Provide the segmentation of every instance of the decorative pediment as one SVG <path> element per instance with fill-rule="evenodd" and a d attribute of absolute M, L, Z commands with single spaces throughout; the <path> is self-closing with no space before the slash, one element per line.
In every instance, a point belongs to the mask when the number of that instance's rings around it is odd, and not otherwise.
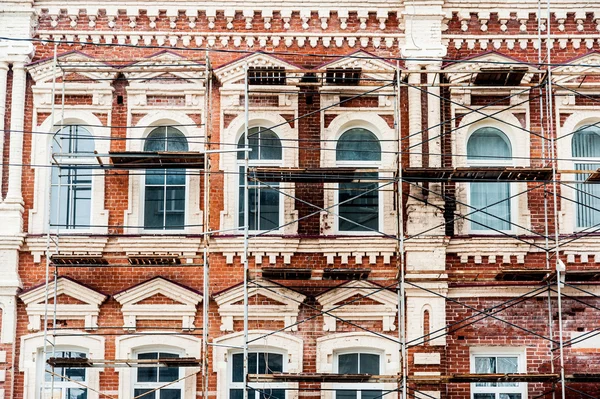
<path fill-rule="evenodd" d="M 197 306 L 203 299 L 201 294 L 189 288 L 161 277 L 156 277 L 147 281 L 114 295 L 114 299 L 121 304 L 121 308 L 124 318 L 124 328 L 132 330 L 136 328 L 136 320 L 182 320 L 182 330 L 190 330 L 195 328 L 193 323 L 196 314 Z"/>
<path fill-rule="evenodd" d="M 214 71 L 215 75 L 222 85 L 235 84 L 243 84 L 245 79 L 245 66 L 263 68 L 282 68 L 287 71 L 297 70 L 301 69 L 300 67 L 287 62 L 266 53 L 259 52 L 241 58 L 218 68 Z M 286 72 L 287 77 L 293 77 L 297 78 L 302 76 L 302 74 L 297 72 Z"/>
<path fill-rule="evenodd" d="M 305 296 L 297 292 L 266 280 L 260 280 L 255 284 L 251 283 L 248 288 L 249 304 L 249 320 L 279 320 L 283 321 L 285 326 L 289 326 L 296 323 L 300 304 L 305 300 Z M 220 327 L 222 331 L 234 331 L 233 324 L 235 320 L 242 320 L 244 316 L 244 286 L 240 284 L 215 295 L 214 298 L 218 305 L 222 323 Z M 297 326 L 293 326 L 288 329 L 292 331 L 297 331 Z"/>
<path fill-rule="evenodd" d="M 324 331 L 336 331 L 336 317 L 348 320 L 360 320 L 364 321 L 373 320 L 382 320 L 383 326 L 383 331 L 393 331 L 397 328 L 394 323 L 397 313 L 398 299 L 397 294 L 372 283 L 365 281 L 349 281 L 320 295 L 316 298 L 318 302 L 322 307 L 324 320 Z"/>
<path fill-rule="evenodd" d="M 105 300 L 107 296 L 97 291 L 87 287 L 67 277 L 59 277 L 56 283 L 56 290 L 54 281 L 50 282 L 47 289 L 45 284 L 23 292 L 19 296 L 26 306 L 26 310 L 29 320 L 28 329 L 32 331 L 36 331 L 41 329 L 41 320 L 46 313 L 45 299 L 47 290 L 50 294 L 50 299 L 48 307 L 51 311 L 56 308 L 56 320 L 84 320 L 86 329 L 96 329 L 99 312 L 99 307 Z M 53 304 L 56 291 L 56 305 Z"/>
<path fill-rule="evenodd" d="M 130 86 L 141 86 L 149 84 L 177 85 L 182 83 L 193 84 L 199 86 L 203 86 L 203 79 L 206 69 L 204 64 L 192 61 L 180 55 L 170 51 L 165 50 L 149 57 L 145 60 L 129 64 L 121 69 L 126 78 L 131 80 Z"/>
<path fill-rule="evenodd" d="M 600 80 L 598 76 L 586 76 L 586 72 L 597 72 L 600 65 L 600 51 L 593 51 L 566 62 L 565 64 L 554 68 L 552 72 L 553 82 L 561 84 L 568 83 L 582 83 L 584 82 L 590 84 L 595 83 L 595 86 L 600 85 Z"/>
<path fill-rule="evenodd" d="M 327 63 L 320 66 L 319 69 L 333 69 L 337 70 L 342 69 L 361 69 L 362 73 L 360 77 L 379 80 L 389 80 L 393 79 L 396 72 L 396 66 L 384 59 L 363 50 L 358 50 L 356 52 Z M 387 82 L 383 81 L 378 83 L 382 85 Z"/>
<path fill-rule="evenodd" d="M 38 61 L 29 65 L 28 70 L 36 84 L 51 83 L 55 77 L 57 82 L 61 82 L 64 74 L 65 82 L 72 80 L 74 84 L 87 84 L 91 83 L 103 85 L 110 85 L 110 81 L 116 77 L 118 72 L 114 67 L 79 51 L 73 51 L 57 56 L 57 66 L 55 69 L 53 58 L 49 58 Z M 84 82 L 87 78 L 91 82 Z"/>
<path fill-rule="evenodd" d="M 473 82 L 481 71 L 486 69 L 521 68 L 526 68 L 527 70 L 520 83 L 529 83 L 537 70 L 533 66 L 515 58 L 509 57 L 494 51 L 490 51 L 458 62 L 449 64 L 444 69 L 448 78 L 451 83 L 462 83 Z"/>

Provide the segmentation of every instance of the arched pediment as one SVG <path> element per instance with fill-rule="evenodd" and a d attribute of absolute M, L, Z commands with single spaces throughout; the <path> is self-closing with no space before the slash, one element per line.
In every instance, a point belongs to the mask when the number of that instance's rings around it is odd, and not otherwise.
<path fill-rule="evenodd" d="M 324 331 L 336 331 L 337 318 L 349 320 L 382 320 L 383 331 L 394 331 L 396 328 L 394 322 L 397 315 L 398 297 L 395 293 L 378 285 L 365 281 L 349 281 L 335 288 L 331 289 L 316 297 L 318 303 L 322 306 L 324 321 Z"/>
<path fill-rule="evenodd" d="M 26 304 L 26 310 L 29 320 L 28 330 L 36 331 L 41 329 L 41 320 L 46 313 L 45 299 L 47 290 L 50 294 L 49 309 L 56 309 L 56 316 L 57 320 L 84 320 L 86 329 L 96 329 L 99 312 L 99 307 L 106 299 L 108 296 L 67 277 L 59 277 L 56 282 L 53 281 L 49 282 L 48 287 L 44 284 L 25 291 L 18 296 Z M 56 296 L 56 305 L 52 304 Z"/>
<path fill-rule="evenodd" d="M 124 319 L 124 329 L 136 329 L 136 320 L 182 320 L 182 330 L 189 330 L 195 328 L 193 323 L 196 313 L 196 308 L 203 298 L 201 293 L 159 276 L 114 295 L 114 299 L 120 304 Z"/>
<path fill-rule="evenodd" d="M 248 288 L 248 295 L 251 306 L 249 306 L 249 320 L 278 320 L 283 321 L 285 326 L 290 326 L 296 322 L 301 303 L 305 300 L 306 296 L 295 291 L 266 280 L 260 280 L 255 283 L 251 283 Z M 241 284 L 216 294 L 214 298 L 218 305 L 222 323 L 221 328 L 222 331 L 233 331 L 233 324 L 234 320 L 242 320 L 244 315 L 244 286 Z M 297 326 L 294 326 L 289 329 L 296 332 Z"/>

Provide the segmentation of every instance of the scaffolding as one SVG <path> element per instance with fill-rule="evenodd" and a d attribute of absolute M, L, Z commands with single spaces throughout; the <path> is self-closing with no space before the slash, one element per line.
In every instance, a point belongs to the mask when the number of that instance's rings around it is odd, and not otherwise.
<path fill-rule="evenodd" d="M 560 238 L 558 231 L 558 187 L 569 182 L 558 181 L 558 173 L 588 175 L 586 185 L 600 182 L 600 170 L 558 170 L 555 148 L 552 71 L 550 67 L 533 72 L 538 78 L 538 84 L 520 84 L 527 70 L 519 66 L 464 72 L 467 82 L 451 83 L 444 80 L 445 69 L 406 71 L 395 65 L 392 79 L 377 81 L 362 76 L 366 72 L 390 74 L 389 70 L 328 69 L 294 70 L 286 77 L 281 70 L 262 70 L 246 66 L 244 72 L 244 146 L 238 149 L 236 143 L 224 143 L 237 149 L 219 148 L 212 140 L 211 125 L 213 71 L 207 51 L 204 64 L 195 66 L 204 73 L 204 114 L 205 136 L 204 151 L 169 152 L 165 151 L 116 151 L 83 155 L 96 161 L 95 165 L 73 162 L 73 154 L 63 152 L 57 131 L 54 135 L 50 162 L 59 172 L 77 169 L 111 171 L 186 169 L 203 176 L 203 233 L 197 237 L 202 243 L 203 262 L 182 263 L 178 256 L 160 254 L 143 256 L 65 255 L 60 252 L 61 237 L 60 226 L 52 226 L 50 213 L 48 219 L 46 260 L 44 332 L 44 353 L 51 375 L 69 380 L 68 376 L 57 374 L 55 369 L 74 367 L 119 368 L 138 367 L 195 368 L 201 374 L 203 397 L 208 397 L 211 380 L 209 348 L 217 343 L 210 343 L 209 326 L 211 237 L 220 231 L 210 230 L 210 175 L 216 172 L 210 156 L 227 152 L 243 153 L 243 224 L 237 231 L 243 232 L 243 346 L 231 348 L 243 350 L 243 398 L 248 399 L 250 392 L 261 392 L 256 384 L 290 382 L 306 384 L 296 390 L 326 390 L 321 383 L 395 384 L 395 389 L 383 391 L 378 397 L 390 396 L 433 398 L 421 388 L 446 384 L 501 383 L 542 383 L 546 391 L 542 396 L 552 395 L 560 389 L 563 399 L 567 390 L 591 397 L 570 385 L 599 382 L 600 375 L 591 373 L 565 374 L 564 348 L 594 336 L 598 328 L 577 339 L 564 338 L 562 301 L 565 297 L 598 310 L 594 305 L 573 297 L 577 293 L 597 299 L 597 295 L 580 287 L 579 283 L 600 281 L 600 270 L 567 270 L 560 258 L 560 247 L 598 230 L 596 225 L 581 234 Z M 396 204 L 396 234 L 387 234 L 377 229 L 366 228 L 379 236 L 394 240 L 396 247 L 394 256 L 396 277 L 392 283 L 367 292 L 360 297 L 337 306 L 341 308 L 384 291 L 397 293 L 398 337 L 384 336 L 395 341 L 402 362 L 397 375 L 346 374 L 309 372 L 256 374 L 250 373 L 249 354 L 252 346 L 258 339 L 249 337 L 251 305 L 249 294 L 253 288 L 273 289 L 264 280 L 305 281 L 313 277 L 311 268 L 250 266 L 250 241 L 269 232 L 251 233 L 249 226 L 249 192 L 251 184 L 258 184 L 310 207 L 316 211 L 293 221 L 295 223 L 323 212 L 337 218 L 345 218 L 332 207 L 323 207 L 289 194 L 275 183 L 373 183 L 377 185 L 373 191 L 391 190 Z M 57 325 L 58 281 L 62 267 L 122 267 L 188 267 L 202 269 L 202 327 L 185 332 L 170 332 L 175 335 L 202 333 L 201 358 L 115 359 L 63 358 L 55 356 L 55 338 L 61 334 Z M 384 88 L 391 91 L 393 98 L 393 112 L 395 168 L 383 177 L 381 168 L 335 167 L 251 167 L 250 123 L 252 112 L 250 98 L 252 93 L 268 94 L 270 84 L 324 88 L 345 96 L 336 105 L 355 99 L 365 98 Z M 538 190 L 544 192 L 545 234 L 522 227 L 535 238 L 524 238 L 487 226 L 501 235 L 535 247 L 545 254 L 545 268 L 505 269 L 483 276 L 481 271 L 445 270 L 432 280 L 431 272 L 419 279 L 407 271 L 405 242 L 425 236 L 429 230 L 408 236 L 404 211 L 408 200 L 435 206 L 428 198 L 434 197 L 443 202 L 458 201 L 448 194 L 447 184 L 476 182 L 528 183 L 528 189 L 504 200 Z M 403 90 L 413 90 L 438 97 L 443 102 L 451 100 L 426 88 L 497 88 L 500 80 L 502 86 L 530 93 L 539 90 L 540 109 L 546 122 L 541 134 L 543 156 L 539 167 L 488 167 L 408 166 L 412 147 L 419 148 L 436 137 L 430 137 L 417 144 L 405 145 L 407 140 L 453 121 L 441 119 L 440 124 L 404 136 L 401 131 L 401 104 Z M 410 374 L 408 357 L 410 349 L 488 319 L 494 320 L 549 343 L 550 373 L 468 373 L 427 376 Z M 419 290 L 470 310 L 472 315 L 411 340 L 407 336 L 406 288 Z M 460 283 L 476 281 L 482 287 L 489 285 L 504 287 L 522 283 L 528 288 L 525 293 L 496 304 L 490 309 L 480 309 L 431 289 L 421 283 L 431 281 Z M 500 312 L 535 298 L 546 298 L 548 314 L 547 336 L 497 316 Z M 61 94 L 57 96 L 55 72 L 52 89 L 52 118 L 59 114 L 58 126 L 65 126 L 64 121 L 66 73 L 99 67 L 95 65 L 59 65 L 55 44 L 53 69 L 63 73 Z M 322 276 L 323 281 L 357 281 L 370 279 L 370 270 L 362 268 L 329 268 Z M 384 335 L 362 327 L 333 312 L 304 304 L 317 314 L 287 325 L 264 336 L 289 329 L 319 316 L 330 316 L 341 322 L 374 334 Z M 441 228 L 460 220 L 471 221 L 478 212 L 489 216 L 488 209 L 496 204 L 477 209 L 461 204 L 469 209 L 466 214 L 450 211 Z M 429 83 L 413 84 L 406 79 L 410 74 L 427 75 Z M 496 117 L 481 113 L 488 105 L 476 108 L 462 107 L 470 113 L 480 115 L 480 120 Z M 156 65 L 157 70 L 186 70 L 190 65 Z M 558 333 L 554 333 L 554 301 L 557 307 Z M 140 395 L 136 399 L 173 384 L 179 379 Z M 54 389 L 54 378 L 51 379 L 44 388 Z M 555 233 L 553 239 L 547 229 L 552 223 Z M 440 133 L 442 138 L 451 134 L 454 128 Z M 439 184 L 440 190 L 432 189 L 432 183 Z M 553 369 L 556 358 L 559 364 L 558 370 Z M 351 201 L 366 193 L 362 193 L 345 201 Z M 414 190 L 427 194 L 418 197 Z M 152 69 L 153 65 L 145 65 L 144 70 Z M 305 113 L 293 121 L 309 116 Z M 140 335 L 153 332 L 135 331 Z M 325 112 L 325 106 L 315 112 Z M 264 397 L 274 397 L 264 391 Z M 253 90 L 255 84 L 264 86 Z M 520 128 L 528 134 L 536 133 Z"/>

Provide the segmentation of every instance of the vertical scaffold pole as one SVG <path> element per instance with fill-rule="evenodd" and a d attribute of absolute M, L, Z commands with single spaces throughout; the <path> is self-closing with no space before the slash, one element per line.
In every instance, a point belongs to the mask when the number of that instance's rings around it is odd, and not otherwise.
<path fill-rule="evenodd" d="M 206 152 L 204 166 L 204 195 L 203 240 L 204 244 L 203 253 L 203 303 L 202 312 L 203 316 L 202 333 L 203 365 L 202 369 L 203 399 L 208 398 L 209 386 L 209 366 L 208 343 L 209 317 L 209 303 L 210 299 L 209 284 L 209 246 L 210 240 L 209 209 L 210 203 L 209 198 L 210 182 L 209 178 L 210 174 L 210 156 Z M 211 136 L 210 131 L 211 123 L 210 118 L 211 96 L 212 90 L 211 83 L 212 79 L 209 55 L 207 50 L 205 57 L 205 96 L 204 125 L 205 151 L 209 151 Z"/>
<path fill-rule="evenodd" d="M 249 130 L 248 126 L 249 120 L 249 93 L 248 70 L 248 65 L 244 65 L 245 77 L 244 105 L 245 121 L 244 145 L 245 147 L 244 156 L 244 214 L 244 238 L 243 249 L 244 297 L 243 301 L 244 305 L 244 318 L 243 322 L 244 326 L 243 365 L 243 383 L 244 387 L 243 394 L 243 399 L 248 399 L 248 392 L 247 379 L 249 367 L 248 366 L 248 343 L 249 339 L 248 330 L 248 321 L 249 303 L 248 290 L 249 268 L 249 212 L 249 193 L 248 178 L 249 156 L 249 136 L 248 138 Z"/>
<path fill-rule="evenodd" d="M 403 160 L 402 153 L 402 143 L 400 127 L 400 85 L 401 77 L 399 64 L 396 65 L 396 92 L 394 104 L 395 127 L 398 144 L 397 169 L 397 185 L 396 189 L 397 197 L 397 228 L 398 236 L 397 243 L 399 264 L 398 271 L 399 277 L 398 298 L 398 325 L 402 363 L 401 371 L 402 375 L 402 382 L 401 399 L 407 399 L 407 376 L 408 368 L 405 325 L 406 327 L 405 302 L 405 269 L 404 246 L 404 228 L 403 205 L 403 171 L 402 164 Z"/>

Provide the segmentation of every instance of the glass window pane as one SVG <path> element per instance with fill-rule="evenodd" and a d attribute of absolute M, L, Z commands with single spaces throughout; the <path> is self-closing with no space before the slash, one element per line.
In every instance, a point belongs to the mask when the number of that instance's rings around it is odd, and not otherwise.
<path fill-rule="evenodd" d="M 43 392 L 43 398 L 46 399 L 62 399 L 62 389 L 58 388 L 53 389 L 55 390 L 45 389 Z"/>
<path fill-rule="evenodd" d="M 495 399 L 495 394 L 491 393 L 475 393 L 474 395 L 474 399 Z"/>
<path fill-rule="evenodd" d="M 183 152 L 188 151 L 188 144 L 185 135 L 177 129 L 173 127 L 167 127 L 167 151 L 178 152 Z"/>
<path fill-rule="evenodd" d="M 351 354 L 342 354 L 338 356 L 338 374 L 355 374 L 359 373 L 358 360 L 358 353 L 353 353 Z"/>
<path fill-rule="evenodd" d="M 518 373 L 518 357 L 497 357 L 496 362 L 497 360 L 497 373 Z"/>
<path fill-rule="evenodd" d="M 157 371 L 159 367 L 139 367 L 135 370 L 137 370 L 137 382 L 157 382 L 158 375 Z M 158 353 L 138 353 L 138 359 L 143 360 L 151 360 L 158 359 Z"/>
<path fill-rule="evenodd" d="M 264 188 L 257 190 L 260 194 L 260 208 L 259 213 L 260 223 L 259 230 L 267 230 L 275 228 L 279 225 L 279 199 L 280 197 L 278 192 L 269 188 Z"/>
<path fill-rule="evenodd" d="M 166 151 L 166 129 L 163 127 L 158 127 L 151 132 L 147 137 L 144 143 L 144 151 L 153 151 L 151 152 L 160 151 Z"/>
<path fill-rule="evenodd" d="M 585 126 L 577 129 L 575 134 L 573 135 L 572 144 L 572 153 L 573 157 L 598 158 L 600 157 L 600 128 L 597 126 Z"/>
<path fill-rule="evenodd" d="M 160 392 L 160 399 L 181 399 L 181 390 L 179 389 L 162 389 L 158 392 Z"/>
<path fill-rule="evenodd" d="M 237 354 L 233 354 L 232 357 L 232 382 L 243 382 L 243 354 L 239 353 Z"/>
<path fill-rule="evenodd" d="M 366 129 L 358 128 L 351 129 L 341 135 L 337 143 L 336 152 L 336 159 L 339 161 L 381 161 L 381 149 L 379 141 L 375 135 Z"/>
<path fill-rule="evenodd" d="M 596 184 L 577 183 L 575 187 L 576 191 L 576 199 L 577 203 L 576 216 L 576 227 L 579 228 L 595 227 L 600 225 L 600 185 Z M 600 168 L 600 164 L 594 163 L 575 163 L 575 170 L 595 170 Z M 575 177 L 577 181 L 585 181 L 589 176 L 589 174 L 576 174 Z"/>
<path fill-rule="evenodd" d="M 259 393 L 259 398 L 262 399 L 285 399 L 285 390 L 283 389 L 261 389 Z M 249 395 L 249 399 L 251 398 Z"/>
<path fill-rule="evenodd" d="M 249 157 L 250 160 L 278 160 L 282 159 L 282 148 L 281 141 L 275 133 L 262 127 L 257 127 L 249 129 L 249 140 L 248 145 L 251 150 Z M 245 148 L 245 137 L 243 133 L 238 142 L 238 148 Z M 244 152 L 238 152 L 237 158 L 241 161 L 245 156 Z"/>
<path fill-rule="evenodd" d="M 380 373 L 380 356 L 376 354 L 366 354 L 362 353 L 364 354 L 360 354 L 360 373 L 364 374 L 379 375 Z"/>
<path fill-rule="evenodd" d="M 185 185 L 186 181 L 186 170 L 184 169 L 171 169 L 173 170 L 168 170 L 166 174 L 166 181 L 168 185 Z"/>
<path fill-rule="evenodd" d="M 383 397 L 383 391 L 379 390 L 363 390 L 365 391 L 361 391 L 361 399 L 378 399 Z"/>
<path fill-rule="evenodd" d="M 229 398 L 232 399 L 243 399 L 243 390 L 241 389 L 230 389 L 229 394 L 230 392 Z M 248 397 L 250 398 L 248 399 L 254 399 L 252 398 Z"/>
<path fill-rule="evenodd" d="M 339 218 L 339 231 L 370 231 L 370 229 L 377 230 L 379 218 L 379 196 L 377 188 L 377 183 L 341 183 L 339 186 L 339 201 L 342 205 L 339 205 L 339 215 L 349 220 Z"/>
<path fill-rule="evenodd" d="M 183 229 L 185 222 L 185 187 L 167 187 L 166 192 L 167 196 L 165 213 L 166 211 L 165 228 L 170 229 Z"/>
<path fill-rule="evenodd" d="M 66 390 L 66 394 L 65 399 L 87 399 L 87 389 L 79 388 L 67 388 Z"/>
<path fill-rule="evenodd" d="M 155 399 L 156 395 L 156 391 L 152 391 L 152 389 L 134 389 L 134 397 L 141 399 Z"/>
<path fill-rule="evenodd" d="M 248 373 L 251 374 L 257 374 L 258 372 L 257 366 L 258 364 L 258 354 L 256 353 L 249 353 L 248 356 Z"/>
<path fill-rule="evenodd" d="M 498 129 L 491 127 L 484 127 L 486 128 L 481 128 L 474 132 L 470 137 L 467 144 L 467 159 L 472 160 L 495 160 L 500 162 L 510 160 L 512 156 L 512 151 L 509 139 L 503 132 Z"/>
<path fill-rule="evenodd" d="M 357 391 L 353 390 L 337 390 L 336 393 L 336 399 L 357 399 Z"/>
<path fill-rule="evenodd" d="M 496 359 L 495 357 L 475 357 L 475 372 L 479 374 L 485 374 L 496 373 L 496 367 L 495 363 Z"/>
<path fill-rule="evenodd" d="M 471 229 L 476 230 L 489 230 L 493 228 L 497 230 L 506 231 L 511 229 L 510 220 L 510 183 L 470 183 L 470 202 L 471 208 L 468 212 L 473 212 L 469 217 L 471 220 Z M 479 212 L 476 212 L 477 209 L 483 209 Z"/>
<path fill-rule="evenodd" d="M 144 227 L 148 229 L 163 228 L 164 212 L 164 188 L 160 186 L 156 187 L 152 186 L 147 186 L 145 192 L 144 217 Z"/>
<path fill-rule="evenodd" d="M 179 377 L 179 368 L 175 367 L 167 368 L 161 367 L 158 368 L 159 372 L 159 382 L 169 382 L 177 380 Z M 160 359 L 179 358 L 179 354 L 167 353 L 162 353 L 158 354 Z"/>
<path fill-rule="evenodd" d="M 521 394 L 517 393 L 500 393 L 499 395 L 499 399 L 521 399 Z"/>
<path fill-rule="evenodd" d="M 281 354 L 275 354 L 271 353 L 268 357 L 268 371 L 269 373 L 273 373 L 282 372 L 283 370 L 283 355 Z"/>
<path fill-rule="evenodd" d="M 165 183 L 166 170 L 162 169 L 160 170 L 147 170 L 146 173 L 146 185 L 164 185 Z"/>

